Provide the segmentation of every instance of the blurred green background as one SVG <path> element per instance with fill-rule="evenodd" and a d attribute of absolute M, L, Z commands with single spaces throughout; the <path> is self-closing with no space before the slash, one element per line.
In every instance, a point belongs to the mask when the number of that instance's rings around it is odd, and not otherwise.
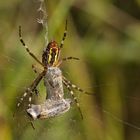
<path fill-rule="evenodd" d="M 140 128 L 133 128 L 136 126 L 140 127 L 140 52 L 140 0 L 52 0 L 46 0 L 45 4 L 48 16 L 49 40 L 54 39 L 59 43 L 63 35 L 65 24 L 65 20 L 68 19 L 68 35 L 61 53 L 61 57 L 74 56 L 80 58 L 80 61 L 64 62 L 61 66 L 64 75 L 75 84 L 87 91 L 91 92 L 95 95 L 90 96 L 74 91 L 78 99 L 84 118 L 83 120 L 81 119 L 76 105 L 73 105 L 69 111 L 63 115 L 49 120 L 40 120 L 34 121 L 35 129 L 34 131 L 30 125 L 25 110 L 24 105 L 20 110 L 16 112 L 16 116 L 13 119 L 13 114 L 16 109 L 16 104 L 18 100 L 22 95 L 27 87 L 31 84 L 36 75 L 32 70 L 31 65 L 36 63 L 26 52 L 19 41 L 18 32 L 18 25 L 22 26 L 23 37 L 32 52 L 34 52 L 41 60 L 42 51 L 45 46 L 44 36 L 45 32 L 37 22 L 38 15 L 37 10 L 39 8 L 39 4 L 38 0 L 8 0 L 4 1 L 0 1 L 0 140 L 72 140 L 140 140 Z M 42 82 L 38 88 L 40 93 L 36 100 L 37 102 L 42 103 L 45 98 L 45 89 Z M 69 96 L 67 90 L 65 90 L 66 96 Z M 126 123 L 129 122 L 129 127 Z"/>

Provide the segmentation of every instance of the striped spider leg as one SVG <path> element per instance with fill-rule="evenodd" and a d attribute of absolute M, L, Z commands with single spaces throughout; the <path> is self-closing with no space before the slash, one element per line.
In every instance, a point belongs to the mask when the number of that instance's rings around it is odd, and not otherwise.
<path fill-rule="evenodd" d="M 17 105 L 17 107 L 19 107 L 23 101 L 25 97 L 29 94 L 30 96 L 29 97 L 29 101 L 30 103 L 31 101 L 33 99 L 31 97 L 34 92 L 37 93 L 37 92 L 36 88 L 39 83 L 45 74 L 45 72 L 47 69 L 39 59 L 29 50 L 28 46 L 27 46 L 22 38 L 21 30 L 21 26 L 19 26 L 19 37 L 20 41 L 25 48 L 26 50 L 32 58 L 34 58 L 40 65 L 44 67 L 44 71 L 41 72 L 38 76 L 26 90 L 23 95 L 20 99 L 20 101 Z M 30 104 L 29 102 L 29 106 L 30 106 Z"/>
<path fill-rule="evenodd" d="M 82 118 L 83 119 L 82 111 L 81 111 L 77 98 L 76 98 L 72 89 L 75 89 L 79 91 L 85 93 L 83 94 L 93 95 L 93 94 L 85 91 L 73 84 L 63 76 L 63 83 L 69 91 L 75 102 L 78 108 Z"/>
<path fill-rule="evenodd" d="M 75 102 L 77 106 L 80 113 L 82 119 L 83 119 L 83 115 L 81 109 L 79 105 L 79 103 L 77 99 L 74 94 L 74 93 L 69 84 L 65 81 L 63 81 L 63 83 L 69 91 L 70 93 L 73 98 L 73 99 Z"/>
<path fill-rule="evenodd" d="M 31 97 L 34 92 L 38 92 L 36 91 L 36 87 L 37 87 L 39 83 L 42 79 L 44 76 L 46 72 L 47 71 L 44 71 L 40 73 L 37 77 L 32 83 L 26 90 L 23 95 L 20 99 L 20 102 L 18 102 L 17 107 L 21 107 L 20 106 L 22 103 L 25 97 L 29 94 L 29 102 L 30 102 L 28 106 L 30 106 L 30 105 L 32 98 Z"/>
<path fill-rule="evenodd" d="M 28 46 L 27 46 L 22 38 L 21 30 L 21 26 L 19 26 L 19 37 L 20 41 L 25 48 L 26 50 L 32 58 L 34 58 L 40 65 L 44 67 L 44 66 L 40 60 L 29 50 Z"/>
<path fill-rule="evenodd" d="M 30 86 L 31 87 L 27 88 L 23 95 L 20 99 L 20 102 L 17 103 L 17 107 L 14 113 L 13 112 L 13 117 L 15 117 L 15 114 L 17 110 L 21 105 L 24 99 L 27 95 L 29 95 L 29 99 L 28 102 L 29 100 L 28 109 L 31 105 L 32 97 L 33 92 L 35 92 L 37 86 L 45 74 L 47 72 L 44 71 L 42 72 L 38 75 L 38 76 L 33 82 Z M 30 123 L 33 129 L 35 129 L 33 124 L 31 120 L 29 123 Z"/>
<path fill-rule="evenodd" d="M 62 48 L 64 44 L 64 41 L 67 35 L 67 21 L 66 19 L 65 28 L 64 34 L 60 45 L 60 48 Z"/>
<path fill-rule="evenodd" d="M 56 67 L 60 66 L 63 61 L 74 60 L 80 60 L 80 59 L 76 57 L 70 57 L 72 56 L 64 58 L 63 58 L 58 62 L 56 66 L 58 66 Z"/>
<path fill-rule="evenodd" d="M 34 72 L 34 73 L 39 75 L 40 74 L 42 70 L 38 68 L 34 65 L 32 63 L 32 69 Z M 34 90 L 35 95 L 37 95 L 38 97 L 39 93 L 39 89 L 38 91 L 37 86 Z M 42 79 L 44 77 L 43 75 Z M 45 75 L 45 74 L 44 73 L 44 75 Z"/>
<path fill-rule="evenodd" d="M 65 82 L 66 83 L 72 88 L 81 92 L 88 95 L 93 95 L 93 93 L 88 92 L 73 84 L 72 83 L 71 81 L 67 80 L 67 78 L 63 76 L 63 84 Z"/>

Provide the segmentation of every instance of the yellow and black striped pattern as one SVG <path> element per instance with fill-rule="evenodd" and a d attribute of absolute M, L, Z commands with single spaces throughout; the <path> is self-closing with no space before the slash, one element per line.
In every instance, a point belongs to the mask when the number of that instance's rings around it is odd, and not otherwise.
<path fill-rule="evenodd" d="M 59 53 L 60 50 L 57 43 L 55 41 L 51 41 L 48 45 L 46 49 L 43 53 L 42 58 L 42 63 L 46 66 L 54 66 L 58 63 Z"/>

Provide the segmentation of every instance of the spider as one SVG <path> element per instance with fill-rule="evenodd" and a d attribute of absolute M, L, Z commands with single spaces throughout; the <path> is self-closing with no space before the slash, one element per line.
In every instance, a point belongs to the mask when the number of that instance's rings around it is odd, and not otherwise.
<path fill-rule="evenodd" d="M 79 58 L 73 57 L 68 57 L 61 59 L 60 58 L 60 52 L 63 47 L 65 39 L 66 39 L 67 33 L 67 21 L 66 19 L 65 28 L 65 29 L 62 40 L 59 46 L 56 41 L 53 40 L 49 42 L 47 46 L 43 52 L 42 57 L 42 61 L 41 61 L 33 54 L 25 43 L 23 39 L 22 38 L 21 30 L 21 26 L 19 26 L 19 38 L 21 43 L 26 50 L 29 55 L 35 60 L 43 67 L 43 71 L 40 73 L 38 75 L 34 80 L 31 85 L 27 88 L 23 95 L 20 99 L 20 101 L 17 105 L 17 107 L 21 107 L 20 106 L 24 99 L 28 94 L 30 95 L 29 98 L 29 103 L 28 107 L 30 107 L 31 106 L 32 96 L 33 93 L 38 93 L 36 88 L 42 79 L 43 78 L 44 78 L 49 69 L 53 67 L 59 68 L 60 64 L 64 61 L 75 59 L 73 60 L 79 60 Z M 75 89 L 86 94 L 91 94 L 85 91 L 73 84 L 69 81 L 63 76 L 62 77 L 62 81 L 63 83 L 69 91 L 73 98 L 75 102 L 76 103 L 82 117 L 83 118 L 79 104 L 76 97 L 75 98 L 74 93 L 72 89 Z"/>

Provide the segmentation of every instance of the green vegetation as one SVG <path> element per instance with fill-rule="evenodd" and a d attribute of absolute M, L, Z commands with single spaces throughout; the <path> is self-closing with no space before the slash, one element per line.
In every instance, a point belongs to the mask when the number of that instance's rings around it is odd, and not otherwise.
<path fill-rule="evenodd" d="M 74 56 L 80 58 L 80 61 L 64 62 L 61 66 L 64 75 L 75 84 L 87 91 L 92 92 L 94 96 L 90 96 L 74 91 L 78 99 L 84 118 L 82 121 L 79 113 L 75 105 L 71 107 L 70 111 L 61 116 L 48 120 L 42 120 L 34 121 L 35 130 L 33 130 L 26 115 L 24 107 L 17 111 L 13 119 L 13 114 L 16 109 L 16 104 L 18 99 L 32 82 L 36 75 L 31 69 L 31 65 L 36 63 L 26 52 L 19 41 L 18 34 L 18 25 L 22 26 L 23 37 L 26 43 L 32 51 L 41 59 L 42 51 L 44 47 L 44 32 L 37 22 L 37 11 L 39 4 L 37 0 L 7 0 L 5 1 L 0 1 L 0 80 L 0 140 L 85 140 L 140 140 L 140 130 L 134 128 L 134 127 L 126 125 L 121 119 L 140 127 L 140 69 L 140 4 L 139 0 L 105 0 L 107 1 L 99 0 L 52 0 L 47 0 L 46 3 L 47 12 L 48 16 L 49 40 L 54 39 L 58 42 L 60 42 L 63 35 L 65 24 L 65 20 L 68 19 L 68 35 L 61 53 L 61 57 Z M 37 102 L 43 102 L 45 98 L 45 89 L 42 82 L 38 87 L 40 92 L 39 96 L 35 98 Z M 28 104 L 26 100 L 24 104 Z M 67 89 L 65 92 L 68 93 Z"/>

